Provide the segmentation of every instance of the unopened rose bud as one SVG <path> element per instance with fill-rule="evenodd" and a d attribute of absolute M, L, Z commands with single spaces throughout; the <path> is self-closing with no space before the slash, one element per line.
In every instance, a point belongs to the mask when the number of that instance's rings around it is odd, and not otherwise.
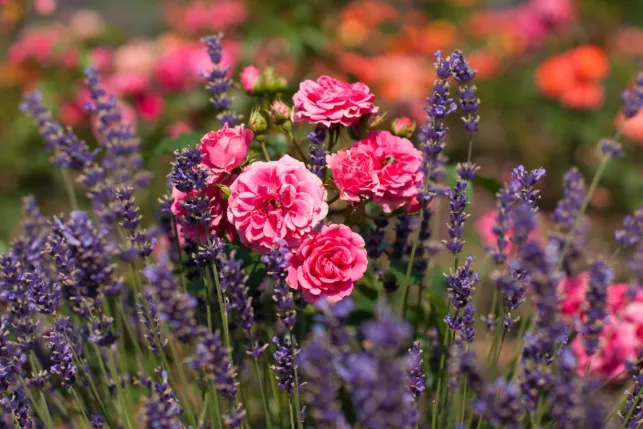
<path fill-rule="evenodd" d="M 259 140 L 259 136 L 263 136 L 268 127 L 268 123 L 265 117 L 257 110 L 253 110 L 249 118 L 249 126 L 248 124 L 249 129 L 253 131 L 257 140 Z"/>
<path fill-rule="evenodd" d="M 391 125 L 391 131 L 394 135 L 405 138 L 409 138 L 413 136 L 416 128 L 416 123 L 407 117 L 402 117 L 394 119 Z"/>
<path fill-rule="evenodd" d="M 280 125 L 284 123 L 289 120 L 291 115 L 291 111 L 290 107 L 281 101 L 276 100 L 271 104 L 270 114 L 270 118 L 275 124 Z"/>

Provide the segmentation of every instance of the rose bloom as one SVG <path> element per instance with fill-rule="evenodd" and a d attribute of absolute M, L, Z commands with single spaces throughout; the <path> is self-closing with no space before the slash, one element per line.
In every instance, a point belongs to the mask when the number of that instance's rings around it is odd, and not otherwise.
<path fill-rule="evenodd" d="M 230 172 L 241 164 L 245 159 L 252 140 L 255 134 L 250 130 L 245 128 L 243 124 L 230 128 L 227 123 L 219 130 L 215 131 L 211 131 L 204 135 L 200 142 L 197 146 L 203 155 L 202 162 L 211 169 L 215 176 Z"/>
<path fill-rule="evenodd" d="M 622 130 L 622 134 L 629 139 L 639 144 L 643 144 L 643 109 L 638 112 L 638 114 L 632 118 L 626 119 L 622 112 L 616 117 L 616 126 Z"/>
<path fill-rule="evenodd" d="M 303 296 L 308 302 L 313 303 L 321 297 L 325 297 L 330 303 L 334 303 L 351 294 L 355 283 L 361 279 L 367 268 L 367 254 L 363 238 L 358 234 L 353 232 L 348 226 L 334 224 L 329 226 L 325 226 L 318 232 L 304 241 L 289 259 L 288 275 L 287 280 L 291 288 L 302 291 Z"/>
<path fill-rule="evenodd" d="M 256 84 L 259 78 L 260 73 L 258 68 L 254 66 L 250 65 L 245 67 L 240 74 L 240 81 L 244 89 L 248 92 L 253 92 Z"/>
<path fill-rule="evenodd" d="M 363 150 L 358 148 L 341 150 L 335 154 L 331 154 L 327 155 L 326 160 L 327 165 L 331 170 L 335 184 L 340 193 L 340 198 L 345 201 L 355 202 L 359 202 L 361 198 L 373 198 L 380 185 L 374 161 L 370 154 Z"/>
<path fill-rule="evenodd" d="M 569 52 L 571 58 L 573 63 L 576 76 L 581 79 L 592 80 L 602 80 L 609 74 L 609 61 L 603 50 L 597 46 L 593 45 L 584 45 L 576 48 Z"/>
<path fill-rule="evenodd" d="M 495 209 L 489 209 L 480 217 L 476 223 L 476 229 L 482 241 L 485 246 L 490 246 L 494 249 L 497 249 L 497 238 L 494 234 L 493 229 L 496 223 L 496 213 Z M 511 228 L 505 238 L 509 241 L 504 250 L 504 254 L 510 254 L 512 249 L 513 244 L 510 240 L 513 236 L 513 231 Z M 531 240 L 538 240 L 541 234 L 537 218 L 536 229 L 527 237 Z"/>
<path fill-rule="evenodd" d="M 338 124 L 348 126 L 359 120 L 363 116 L 370 113 L 375 113 L 379 110 L 373 103 L 375 97 L 364 83 L 348 84 L 327 76 L 321 76 L 317 81 L 307 80 L 299 84 L 299 90 L 293 97 L 294 106 L 292 116 L 293 122 L 307 122 L 312 124 L 321 123 L 327 126 Z"/>
<path fill-rule="evenodd" d="M 388 213 L 408 203 L 417 195 L 418 187 L 422 185 L 424 175 L 419 171 L 422 161 L 422 153 L 413 147 L 412 143 L 407 139 L 395 136 L 388 131 L 375 131 L 351 147 L 351 151 L 358 153 L 365 153 L 371 158 L 372 166 L 376 173 L 379 184 L 373 195 L 374 201 L 381 205 L 384 211 Z M 366 168 L 355 180 L 368 177 Z M 346 180 L 352 186 L 354 182 Z M 366 183 L 360 184 L 366 186 Z"/>
<path fill-rule="evenodd" d="M 573 65 L 569 57 L 565 55 L 558 55 L 549 58 L 539 65 L 535 75 L 536 85 L 544 95 L 550 98 L 559 98 L 563 92 L 575 79 Z"/>
<path fill-rule="evenodd" d="M 590 358 L 586 354 L 581 336 L 577 336 L 571 344 L 571 348 L 575 353 L 578 359 L 577 371 L 579 375 L 583 375 L 589 359 L 590 373 L 604 379 L 615 377 L 615 382 L 622 379 L 627 375 L 624 371 L 626 361 L 636 361 L 640 346 L 640 342 L 637 336 L 637 329 L 634 324 L 614 318 L 608 318 L 605 322 L 605 326 L 600 339 L 599 351 Z"/>
<path fill-rule="evenodd" d="M 327 193 L 320 178 L 309 171 L 303 163 L 287 155 L 277 161 L 251 163 L 230 187 L 229 206 L 227 216 L 230 223 L 234 225 L 243 243 L 260 253 L 266 253 L 278 246 L 281 240 L 285 240 L 287 248 L 297 247 L 306 237 L 312 233 L 315 227 L 328 214 Z"/>
<path fill-rule="evenodd" d="M 566 88 L 561 95 L 561 103 L 567 108 L 588 110 L 597 109 L 604 103 L 604 89 L 602 85 L 598 83 L 590 81 L 577 81 Z"/>

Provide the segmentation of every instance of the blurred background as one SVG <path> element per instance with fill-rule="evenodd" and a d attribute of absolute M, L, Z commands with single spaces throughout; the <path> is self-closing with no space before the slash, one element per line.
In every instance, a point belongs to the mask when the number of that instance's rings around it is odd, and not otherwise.
<path fill-rule="evenodd" d="M 590 213 L 599 229 L 611 230 L 624 214 L 640 204 L 643 196 L 642 166 L 643 115 L 624 123 L 619 118 L 622 91 L 632 83 L 643 59 L 643 0 L 353 0 L 214 0 L 210 1 L 96 0 L 0 0 L 0 220 L 0 246 L 7 242 L 20 215 L 20 196 L 33 192 L 47 213 L 60 213 L 67 205 L 60 172 L 51 167 L 33 121 L 18 110 L 23 91 L 39 87 L 56 117 L 93 145 L 92 126 L 83 108 L 87 96 L 83 84 L 83 68 L 90 64 L 98 66 L 108 88 L 118 95 L 129 120 L 141 137 L 149 169 L 156 173 L 153 187 L 145 197 L 150 211 L 164 191 L 170 157 L 158 149 L 162 142 L 185 133 L 202 132 L 217 127 L 199 72 L 210 62 L 199 40 L 200 36 L 224 31 L 224 63 L 230 66 L 236 81 L 243 66 L 273 67 L 288 80 L 289 88 L 283 99 L 288 100 L 303 78 L 328 74 L 340 79 L 363 81 L 373 89 L 381 112 L 387 111 L 389 120 L 402 114 L 420 122 L 424 119 L 423 105 L 434 80 L 433 55 L 436 50 L 462 49 L 476 69 L 481 107 L 481 126 L 474 144 L 474 160 L 482 166 L 481 174 L 504 182 L 514 166 L 522 162 L 529 168 L 543 166 L 548 170 L 541 205 L 544 211 L 552 209 L 561 192 L 562 175 L 570 165 L 577 164 L 589 180 L 597 165 L 595 151 L 597 141 L 621 129 L 626 157 L 611 163 L 592 201 Z M 466 159 L 467 137 L 459 133 L 462 127 L 453 126 L 447 149 L 452 161 Z M 475 215 L 479 217 L 494 204 L 489 192 L 476 193 Z M 235 107 L 246 114 L 251 100 L 239 87 L 235 93 Z M 284 142 L 269 139 L 269 150 L 276 154 L 284 149 Z"/>

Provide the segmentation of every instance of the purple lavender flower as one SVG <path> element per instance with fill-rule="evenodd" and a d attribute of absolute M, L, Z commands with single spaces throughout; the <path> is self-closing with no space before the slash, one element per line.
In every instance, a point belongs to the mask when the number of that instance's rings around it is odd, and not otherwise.
<path fill-rule="evenodd" d="M 254 312 L 251 299 L 248 294 L 248 287 L 245 285 L 249 277 L 243 272 L 241 260 L 235 260 L 235 252 L 233 251 L 228 255 L 221 253 L 220 260 L 219 276 L 221 289 L 225 292 L 226 296 L 229 300 L 229 307 L 237 315 L 235 319 L 241 327 L 249 334 L 254 323 Z"/>
<path fill-rule="evenodd" d="M 473 402 L 473 410 L 476 415 L 486 417 L 494 427 L 513 429 L 519 429 L 523 428 L 522 422 L 523 409 L 520 398 L 520 391 L 517 385 L 502 378 L 498 378 L 494 383 L 487 386 L 479 393 L 479 397 Z"/>
<path fill-rule="evenodd" d="M 461 319 L 462 325 L 460 331 L 461 340 L 465 343 L 472 343 L 475 337 L 475 331 L 474 327 L 475 319 L 475 311 L 473 305 L 469 302 L 464 308 L 463 315 Z"/>
<path fill-rule="evenodd" d="M 338 397 L 342 382 L 338 379 L 335 367 L 335 360 L 338 359 L 337 352 L 333 345 L 328 333 L 321 329 L 315 328 L 312 335 L 302 349 L 299 358 L 301 371 L 308 381 L 304 391 L 304 400 L 308 404 L 317 427 L 321 429 L 348 429 L 349 426 L 341 410 L 341 404 Z"/>
<path fill-rule="evenodd" d="M 375 226 L 374 228 L 369 230 L 369 232 L 366 237 L 366 245 L 367 253 L 370 258 L 377 259 L 383 254 L 384 250 L 382 246 L 384 241 L 387 226 L 389 222 L 385 217 L 379 217 L 374 220 Z"/>
<path fill-rule="evenodd" d="M 602 261 L 597 261 L 591 264 L 589 272 L 590 276 L 589 284 L 586 293 L 586 304 L 582 335 L 586 352 L 588 356 L 595 354 L 598 349 L 599 343 L 599 338 L 603 330 L 607 313 L 606 309 L 607 305 L 607 289 L 611 282 L 613 277 L 612 269 Z"/>
<path fill-rule="evenodd" d="M 448 287 L 449 297 L 453 306 L 458 310 L 462 309 L 467 305 L 471 298 L 475 283 L 477 283 L 479 279 L 479 275 L 471 269 L 471 264 L 474 260 L 474 256 L 468 256 L 464 265 L 458 267 L 456 271 L 452 270 L 450 274 L 446 276 L 446 279 Z"/>
<path fill-rule="evenodd" d="M 232 409 L 226 414 L 223 417 L 224 424 L 233 429 L 241 427 L 242 424 L 246 416 L 246 412 L 242 405 L 238 404 L 236 408 Z"/>
<path fill-rule="evenodd" d="M 7 391 L 15 381 L 17 377 L 21 372 L 23 366 L 26 362 L 27 358 L 19 344 L 9 340 L 9 321 L 2 317 L 0 320 L 0 391 Z"/>
<path fill-rule="evenodd" d="M 90 422 L 93 428 L 100 429 L 104 427 L 104 421 L 100 414 L 92 414 L 90 417 Z"/>
<path fill-rule="evenodd" d="M 484 386 L 484 378 L 480 367 L 474 352 L 469 350 L 465 350 L 464 346 L 460 341 L 456 341 L 450 348 L 449 352 L 448 367 L 448 373 L 450 377 L 449 386 L 452 389 L 456 389 L 459 384 L 458 379 L 464 377 L 474 392 L 479 396 Z"/>
<path fill-rule="evenodd" d="M 398 217 L 398 221 L 395 228 L 395 239 L 392 248 L 394 257 L 400 257 L 405 254 L 410 254 L 410 246 L 407 246 L 409 236 L 417 227 L 417 217 L 406 214 L 402 214 Z"/>
<path fill-rule="evenodd" d="M 206 187 L 209 175 L 208 171 L 200 167 L 202 155 L 199 149 L 185 148 L 184 149 L 175 151 L 174 156 L 175 160 L 172 163 L 172 169 L 169 175 L 169 182 L 178 190 L 182 192 L 187 193 L 193 190 L 201 190 Z"/>
<path fill-rule="evenodd" d="M 310 155 L 311 163 L 310 170 L 319 177 L 323 179 L 326 171 L 326 152 L 324 148 L 324 141 L 325 141 L 328 129 L 319 123 L 313 131 L 308 134 L 308 137 L 311 142 L 310 149 Z"/>
<path fill-rule="evenodd" d="M 643 72 L 640 72 L 635 79 L 635 85 L 630 89 L 625 90 L 622 95 L 622 98 L 624 102 L 623 111 L 624 117 L 628 119 L 633 117 L 637 115 L 639 111 L 643 106 Z"/>
<path fill-rule="evenodd" d="M 45 272 L 46 264 L 42 262 L 42 253 L 44 249 L 47 237 L 50 231 L 50 224 L 49 220 L 43 217 L 35 199 L 31 194 L 22 199 L 21 220 L 21 234 L 12 242 L 12 253 L 19 259 L 24 270 L 30 270 L 36 265 L 40 265 L 40 270 Z"/>
<path fill-rule="evenodd" d="M 570 347 L 564 347 L 561 351 L 556 379 L 551 394 L 552 396 L 550 414 L 560 427 L 564 429 L 572 429 L 580 426 L 578 409 L 580 398 L 580 393 L 576 381 L 576 358 Z"/>
<path fill-rule="evenodd" d="M 415 341 L 412 348 L 409 349 L 406 357 L 409 370 L 408 369 L 409 390 L 416 399 L 420 396 L 425 389 L 426 377 L 422 365 L 423 361 L 422 356 L 422 352 L 419 341 Z"/>
<path fill-rule="evenodd" d="M 448 251 L 454 255 L 456 255 L 462 252 L 464 245 L 462 238 L 464 222 L 470 216 L 465 211 L 467 204 L 467 187 L 470 179 L 464 179 L 460 174 L 464 174 L 468 177 L 472 178 L 476 168 L 467 168 L 459 171 L 459 176 L 453 188 L 448 191 L 450 210 L 448 226 L 449 240 L 443 241 Z"/>
<path fill-rule="evenodd" d="M 233 102 L 227 92 L 232 87 L 232 80 L 229 76 L 229 67 L 225 68 L 220 65 L 222 58 L 222 52 L 223 48 L 221 42 L 222 34 L 202 38 L 201 41 L 206 45 L 208 54 L 213 65 L 212 69 L 208 72 L 202 71 L 202 73 L 207 82 L 206 89 L 210 92 L 211 96 L 210 100 L 215 109 L 218 113 L 217 117 L 222 125 L 227 124 L 232 127 L 238 122 L 239 118 L 229 110 Z"/>
<path fill-rule="evenodd" d="M 141 294 L 138 295 L 138 302 L 136 306 L 138 310 L 140 320 L 144 325 L 146 330 L 144 335 L 149 344 L 149 348 L 155 355 L 159 354 L 160 349 L 165 350 L 167 343 L 167 339 L 163 341 L 161 339 L 161 332 L 159 322 L 158 303 L 158 299 L 146 290 L 145 293 L 145 299 L 147 302 L 147 311 Z"/>
<path fill-rule="evenodd" d="M 36 266 L 34 270 L 25 274 L 25 280 L 27 284 L 29 300 L 37 312 L 44 314 L 53 314 L 58 308 L 62 294 L 60 285 L 50 282 L 40 266 Z"/>
<path fill-rule="evenodd" d="M 89 309 L 96 305 L 100 305 L 104 289 L 118 286 L 122 284 L 122 279 L 116 278 L 115 267 L 110 261 L 110 255 L 103 234 L 95 230 L 94 226 L 87 213 L 79 211 L 73 211 L 69 221 L 65 223 L 59 218 L 54 218 L 52 232 L 48 242 L 48 252 L 54 259 L 56 266 L 59 280 L 63 286 L 63 296 L 71 302 L 73 311 L 84 316 L 89 315 Z"/>
<path fill-rule="evenodd" d="M 639 206 L 632 215 L 625 216 L 623 222 L 623 229 L 619 230 L 615 232 L 615 239 L 621 247 L 626 249 L 639 243 L 643 235 L 643 206 Z"/>
<path fill-rule="evenodd" d="M 551 234 L 549 238 L 550 243 L 556 246 L 560 252 L 564 248 L 568 234 L 572 232 L 580 214 L 580 210 L 583 204 L 586 193 L 586 186 L 585 181 L 581 173 L 576 168 L 572 168 L 565 173 L 563 185 L 563 196 L 552 215 L 552 219 L 557 226 L 558 232 Z M 581 250 L 584 246 L 584 238 L 586 234 L 586 222 L 584 218 L 581 222 L 580 227 L 576 229 L 564 257 L 562 266 L 567 276 L 572 277 L 578 274 L 575 266 L 582 254 Z"/>
<path fill-rule="evenodd" d="M 182 292 L 179 287 L 169 267 L 163 264 L 151 265 L 144 268 L 143 274 L 147 281 L 152 295 L 158 298 L 158 311 L 161 320 L 166 321 L 171 328 L 175 331 L 179 340 L 183 342 L 188 342 L 198 334 L 195 317 L 196 300 L 191 296 Z"/>
<path fill-rule="evenodd" d="M 0 404 L 4 407 L 8 414 L 12 414 L 14 419 L 18 422 L 20 428 L 30 429 L 36 426 L 32 416 L 29 398 L 28 397 L 23 387 L 19 387 L 11 393 L 7 393 L 4 397 L 0 399 Z"/>
<path fill-rule="evenodd" d="M 272 341 L 276 346 L 276 350 L 273 354 L 276 363 L 271 367 L 275 373 L 278 387 L 292 397 L 295 383 L 295 373 L 294 369 L 297 364 L 293 359 L 293 355 L 298 356 L 301 351 L 297 346 L 298 345 L 292 343 L 292 336 L 291 340 L 282 343 L 278 337 L 274 337 Z M 300 391 L 304 385 L 301 382 L 299 385 Z"/>
<path fill-rule="evenodd" d="M 511 213 L 513 205 L 516 200 L 516 195 L 519 185 L 517 181 L 512 181 L 500 189 L 496 196 L 496 207 L 495 224 L 493 228 L 493 233 L 496 238 L 496 247 L 490 246 L 487 250 L 491 254 L 493 259 L 496 264 L 501 265 L 507 261 L 506 249 L 509 244 L 508 235 L 513 226 Z"/>
<path fill-rule="evenodd" d="M 458 90 L 460 101 L 460 110 L 466 115 L 461 118 L 464 124 L 465 129 L 470 133 L 473 133 L 478 131 L 480 117 L 478 114 L 480 102 L 476 95 L 477 87 L 474 85 L 461 85 Z"/>
<path fill-rule="evenodd" d="M 39 127 L 39 132 L 45 141 L 47 151 L 52 153 L 51 161 L 53 165 L 60 167 L 81 171 L 93 161 L 99 150 L 91 151 L 84 141 L 79 140 L 70 128 L 65 129 L 61 124 L 54 120 L 50 111 L 44 106 L 42 94 L 38 89 L 30 93 L 26 93 L 24 97 L 24 102 L 20 105 L 20 109 L 30 115 Z"/>
<path fill-rule="evenodd" d="M 287 274 L 286 270 L 287 264 L 287 252 L 285 248 L 281 247 L 278 249 L 274 250 L 269 254 L 264 256 L 263 260 L 266 265 L 268 272 L 273 278 L 275 282 L 273 294 L 273 299 L 276 303 L 276 310 L 280 321 L 289 332 L 293 330 L 296 320 L 296 311 L 294 308 L 293 295 L 286 281 Z"/>
<path fill-rule="evenodd" d="M 53 364 L 48 370 L 53 374 L 58 375 L 61 379 L 61 385 L 67 389 L 71 388 L 75 383 L 77 368 L 74 362 L 74 350 L 72 345 L 68 341 L 72 333 L 72 327 L 69 317 L 60 317 L 56 319 L 53 327 L 42 336 L 47 342 L 47 346 L 51 351 L 51 359 Z"/>
<path fill-rule="evenodd" d="M 196 347 L 194 356 L 190 360 L 188 364 L 193 370 L 200 372 L 205 376 L 207 380 L 213 382 L 216 389 L 222 396 L 230 401 L 234 401 L 237 393 L 236 371 L 228 356 L 228 350 L 223 344 L 219 333 L 203 332 Z"/>
<path fill-rule="evenodd" d="M 143 413 L 146 429 L 156 429 L 160 428 L 167 429 L 182 429 L 184 426 L 180 418 L 183 411 L 172 389 L 168 383 L 168 377 L 166 371 L 159 368 L 155 371 L 161 379 L 161 383 L 145 378 L 141 378 L 141 383 L 151 391 L 151 397 L 146 398 Z"/>
<path fill-rule="evenodd" d="M 399 348 L 409 339 L 411 329 L 407 324 L 396 319 L 388 307 L 380 303 L 376 311 L 376 320 L 362 324 L 365 351 L 350 354 L 343 360 L 339 369 L 340 376 L 348 388 L 359 425 L 367 429 L 388 428 L 396 428 L 411 429 L 417 422 L 417 408 L 408 385 L 408 368 L 404 357 L 398 357 Z"/>
<path fill-rule="evenodd" d="M 643 383 L 643 371 L 642 371 L 632 377 L 634 383 L 631 391 L 626 391 L 627 398 L 623 410 L 618 412 L 622 423 L 626 429 L 634 429 L 638 427 L 643 420 L 643 398 L 641 394 L 641 390 Z"/>
<path fill-rule="evenodd" d="M 99 142 L 104 149 L 104 154 L 101 164 L 104 169 L 109 172 L 115 186 L 119 187 L 126 186 L 131 186 L 135 189 L 139 189 L 149 183 L 150 177 L 149 173 L 142 171 L 143 159 L 140 153 L 140 141 L 135 135 L 131 125 L 123 122 L 122 113 L 114 95 L 109 93 L 101 86 L 97 68 L 90 67 L 85 70 L 86 83 L 90 93 L 90 100 L 85 107 L 87 111 L 93 113 L 97 121 L 96 131 L 99 137 Z"/>

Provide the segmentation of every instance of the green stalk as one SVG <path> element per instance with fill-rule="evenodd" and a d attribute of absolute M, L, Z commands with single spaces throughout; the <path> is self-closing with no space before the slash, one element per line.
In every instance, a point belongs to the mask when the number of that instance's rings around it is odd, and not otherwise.
<path fill-rule="evenodd" d="M 27 385 L 27 384 L 22 376 L 19 377 L 22 386 L 38 416 L 45 424 L 48 429 L 53 429 L 54 427 L 50 421 L 50 417 L 48 411 L 46 413 L 41 407 L 42 404 L 40 404 L 37 402 L 31 393 Z M 46 417 L 49 416 L 49 419 Z"/>
<path fill-rule="evenodd" d="M 90 421 L 86 413 L 83 405 L 73 386 L 70 389 L 80 411 L 86 426 L 87 427 L 91 427 Z"/>
<path fill-rule="evenodd" d="M 116 385 L 118 399 L 120 403 L 121 412 L 124 416 L 126 425 L 129 429 L 133 429 L 132 425 L 129 418 L 129 410 L 122 389 L 120 381 L 118 378 L 118 373 L 116 367 L 115 360 L 112 352 L 108 350 L 108 360 L 110 367 L 110 369 L 114 375 L 114 381 Z"/>
<path fill-rule="evenodd" d="M 44 413 L 46 418 L 43 422 L 48 423 L 52 429 L 55 426 L 47 405 L 46 399 L 42 390 L 39 390 L 39 397 L 41 405 L 40 406 Z M 34 351 L 32 350 L 29 356 L 30 363 L 33 371 L 36 372 L 40 371 L 42 369 L 37 360 Z M 26 384 L 23 388 L 27 388 Z"/>
<path fill-rule="evenodd" d="M 303 429 L 300 415 L 301 411 L 299 393 L 299 388 L 298 371 L 296 361 L 295 347 L 296 343 L 293 335 L 291 331 L 290 335 L 291 343 L 291 353 L 293 362 L 294 382 L 293 390 L 293 394 L 297 415 L 296 414 L 297 425 L 298 429 Z"/>
<path fill-rule="evenodd" d="M 289 400 L 289 404 L 290 420 L 291 429 L 295 429 L 294 416 L 292 401 Z"/>
<path fill-rule="evenodd" d="M 172 225 L 174 236 L 174 243 L 176 247 L 179 258 L 181 272 L 179 277 L 184 293 L 187 293 L 187 287 L 186 282 L 184 278 L 184 269 L 183 252 L 180 245 L 176 218 L 173 214 L 171 217 Z"/>
<path fill-rule="evenodd" d="M 66 168 L 61 168 L 61 172 L 63 179 L 67 195 L 71 206 L 74 211 L 78 210 L 78 205 L 72 181 L 70 177 Z"/>
<path fill-rule="evenodd" d="M 403 284 L 402 284 L 400 296 L 400 302 L 398 312 L 399 317 L 404 318 L 409 285 L 413 264 L 418 245 L 420 232 L 420 226 L 423 220 L 425 207 L 422 203 L 418 217 L 418 227 L 414 232 L 414 236 L 411 251 Z M 430 158 L 424 183 L 423 192 L 426 193 L 429 187 L 432 168 L 432 161 Z"/>
<path fill-rule="evenodd" d="M 634 411 L 637 407 L 636 406 L 632 406 L 629 411 L 622 423 L 621 429 L 626 429 L 627 425 L 627 424 L 631 418 Z M 643 389 L 639 389 L 639 393 L 637 395 L 634 400 L 633 405 L 636 405 L 639 401 L 643 393 Z"/>
<path fill-rule="evenodd" d="M 266 393 L 264 387 L 263 379 L 259 365 L 258 360 L 255 355 L 254 360 L 256 374 L 260 389 L 261 396 L 265 415 L 266 427 L 268 429 L 272 428 L 271 416 L 268 402 Z"/>

